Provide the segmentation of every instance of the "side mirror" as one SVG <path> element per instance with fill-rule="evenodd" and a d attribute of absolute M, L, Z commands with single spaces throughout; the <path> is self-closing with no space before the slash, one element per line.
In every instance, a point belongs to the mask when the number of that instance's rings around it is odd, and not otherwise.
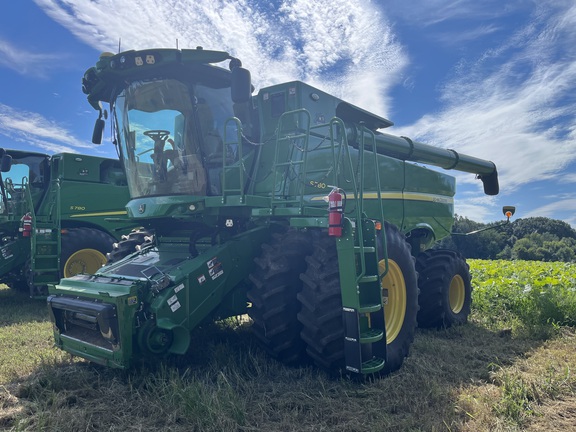
<path fill-rule="evenodd" d="M 239 67 L 234 67 L 231 71 L 231 91 L 232 101 L 235 103 L 245 103 L 249 101 L 251 97 L 252 92 L 251 77 L 249 70 Z"/>
<path fill-rule="evenodd" d="M 12 156 L 7 154 L 3 154 L 1 159 L 0 166 L 0 171 L 3 172 L 9 172 L 11 168 L 12 164 Z"/>
<path fill-rule="evenodd" d="M 95 124 L 92 137 L 92 143 L 96 144 L 100 144 L 102 143 L 103 131 L 105 127 L 105 120 L 101 118 L 98 118 L 95 123 Z"/>
<path fill-rule="evenodd" d="M 503 206 L 503 207 L 502 211 L 504 215 L 508 220 L 514 215 L 516 208 L 513 206 Z"/>

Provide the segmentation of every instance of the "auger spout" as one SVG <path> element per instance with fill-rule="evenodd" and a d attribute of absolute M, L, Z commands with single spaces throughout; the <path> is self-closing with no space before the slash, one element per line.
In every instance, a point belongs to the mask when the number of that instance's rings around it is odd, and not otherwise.
<path fill-rule="evenodd" d="M 399 159 L 437 166 L 447 170 L 456 170 L 476 174 L 483 183 L 484 191 L 487 195 L 498 195 L 499 189 L 498 176 L 496 166 L 493 162 L 460 153 L 452 149 L 447 149 L 436 147 L 416 141 L 406 137 L 377 132 L 375 134 L 376 152 Z M 362 133 L 356 126 L 348 127 L 348 140 L 353 146 L 357 146 Z M 364 136 L 366 147 L 371 149 L 371 132 L 365 131 Z"/>

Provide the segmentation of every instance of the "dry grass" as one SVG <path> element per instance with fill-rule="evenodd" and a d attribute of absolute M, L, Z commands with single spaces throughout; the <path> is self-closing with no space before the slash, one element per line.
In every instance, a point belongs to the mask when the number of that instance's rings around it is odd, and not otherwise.
<path fill-rule="evenodd" d="M 20 297 L 6 289 L 0 289 L 0 340 L 5 348 L 0 353 L 0 429 L 22 431 L 246 431 L 519 431 L 569 430 L 576 424 L 575 412 L 576 382 L 571 369 L 576 365 L 576 334 L 570 328 L 554 332 L 555 336 L 545 340 L 507 329 L 489 329 L 477 319 L 462 327 L 440 331 L 419 331 L 410 356 L 401 370 L 387 378 L 373 382 L 357 383 L 346 379 L 332 380 L 314 368 L 287 368 L 268 358 L 254 343 L 246 324 L 214 325 L 194 334 L 192 346 L 197 348 L 184 357 L 160 366 L 155 370 L 117 371 L 93 366 L 83 361 L 73 360 L 51 346 L 51 330 L 44 305 Z"/>

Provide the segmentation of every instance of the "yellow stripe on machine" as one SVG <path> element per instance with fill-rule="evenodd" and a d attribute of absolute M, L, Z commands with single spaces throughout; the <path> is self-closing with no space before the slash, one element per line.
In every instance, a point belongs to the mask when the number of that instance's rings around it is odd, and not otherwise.
<path fill-rule="evenodd" d="M 383 192 L 379 194 L 382 200 L 386 199 L 390 200 L 394 199 L 405 200 L 420 201 L 433 202 L 447 204 L 454 204 L 454 198 L 444 195 L 414 192 Z M 378 199 L 378 193 L 375 192 L 363 193 L 363 199 Z M 315 196 L 310 200 L 314 201 L 325 200 L 324 197 Z M 351 194 L 348 198 L 355 199 L 355 195 Z"/>
<path fill-rule="evenodd" d="M 113 216 L 126 215 L 127 211 L 125 210 L 123 211 L 102 212 L 94 213 L 86 213 L 82 214 L 70 215 L 71 218 L 78 217 L 90 217 L 109 216 Z"/>

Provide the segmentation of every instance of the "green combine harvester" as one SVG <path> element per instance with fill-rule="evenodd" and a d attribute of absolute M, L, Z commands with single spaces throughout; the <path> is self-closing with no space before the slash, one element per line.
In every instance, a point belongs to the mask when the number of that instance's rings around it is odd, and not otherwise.
<path fill-rule="evenodd" d="M 107 262 L 106 254 L 113 249 L 113 244 L 128 232 L 125 206 L 129 199 L 126 177 L 119 160 L 77 154 L 63 153 L 51 155 L 20 150 L 0 149 L 0 282 L 12 288 L 28 292 L 31 297 L 43 297 L 47 295 L 48 284 L 58 283 L 62 277 L 69 277 L 79 273 L 93 273 Z M 110 221 L 111 216 L 117 219 L 124 217 L 124 223 Z"/>
<path fill-rule="evenodd" d="M 356 375 L 386 374 L 399 368 L 408 354 L 416 327 L 443 327 L 466 322 L 470 311 L 471 287 L 467 263 L 457 252 L 430 249 L 435 242 L 450 234 L 453 221 L 455 178 L 412 162 L 472 173 L 482 181 L 485 193 L 494 196 L 499 190 L 496 166 L 492 162 L 380 132 L 393 123 L 297 80 L 264 88 L 254 95 L 249 71 L 225 51 L 157 49 L 106 54 L 83 77 L 83 91 L 99 114 L 92 141 L 100 143 L 107 113 L 102 107 L 102 101 L 110 105 L 113 138 L 126 174 L 130 195 L 128 217 L 141 228 L 116 245 L 107 264 L 93 275 L 82 274 L 64 279 L 50 288 L 48 303 L 57 346 L 74 355 L 110 367 L 128 368 L 143 361 L 202 348 L 190 346 L 190 333 L 203 322 L 249 313 L 256 338 L 272 356 L 288 365 L 311 361 L 330 372 Z M 228 62 L 228 69 L 215 64 Z"/>

